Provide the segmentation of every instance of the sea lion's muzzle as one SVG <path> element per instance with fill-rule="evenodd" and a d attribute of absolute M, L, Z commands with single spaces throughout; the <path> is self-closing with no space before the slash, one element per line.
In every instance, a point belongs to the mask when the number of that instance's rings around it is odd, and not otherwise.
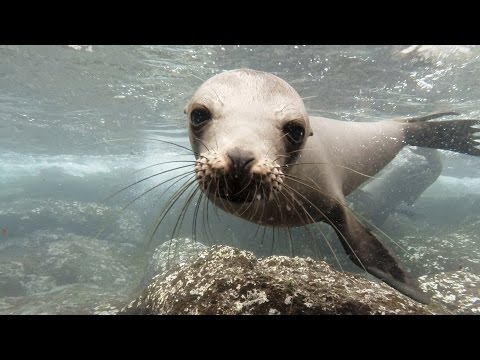
<path fill-rule="evenodd" d="M 195 166 L 196 176 L 197 180 L 203 191 L 234 203 L 241 203 L 250 202 L 254 200 L 272 200 L 275 192 L 280 191 L 284 176 L 281 170 L 279 164 L 267 158 L 259 159 L 251 151 L 245 150 L 236 147 L 223 154 L 214 151 L 210 151 L 200 154 Z"/>

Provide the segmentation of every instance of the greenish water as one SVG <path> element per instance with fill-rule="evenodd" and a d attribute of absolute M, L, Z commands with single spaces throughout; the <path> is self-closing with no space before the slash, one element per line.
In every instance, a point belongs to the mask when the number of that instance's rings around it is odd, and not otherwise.
<path fill-rule="evenodd" d="M 94 45 L 90 47 L 50 46 L 0 46 L 0 255 L 0 314 L 47 313 L 89 313 L 126 301 L 142 282 L 145 270 L 156 246 L 170 239 L 182 211 L 182 201 L 173 207 L 147 247 L 146 242 L 162 208 L 181 182 L 170 187 L 166 184 L 140 198 L 126 209 L 121 209 L 144 191 L 173 175 L 183 173 L 181 169 L 143 182 L 106 201 L 116 191 L 147 176 L 177 166 L 172 164 L 135 173 L 138 169 L 160 162 L 193 159 L 188 152 L 175 146 L 147 139 L 156 138 L 189 147 L 183 107 L 202 81 L 221 71 L 244 67 L 271 72 L 287 80 L 302 96 L 310 113 L 349 121 L 370 121 L 453 109 L 468 117 L 480 117 L 480 47 L 462 47 L 350 46 L 106 46 Z M 461 269 L 480 275 L 479 221 L 480 217 L 480 159 L 443 151 L 444 169 L 439 179 L 414 204 L 411 217 L 395 213 L 381 228 L 404 245 L 412 247 L 412 255 L 400 254 L 417 276 Z M 204 217 L 198 219 L 204 229 L 196 232 L 197 241 L 208 243 L 226 243 L 253 250 L 262 257 L 274 253 L 290 254 L 284 232 L 258 231 L 255 225 L 213 211 L 206 226 Z M 314 237 L 303 229 L 294 229 L 294 253 L 324 258 L 336 265 L 328 245 Z M 192 237 L 193 204 L 187 212 L 175 237 Z M 331 244 L 346 269 L 354 270 L 334 237 Z M 312 233 L 329 229 L 313 227 Z"/>

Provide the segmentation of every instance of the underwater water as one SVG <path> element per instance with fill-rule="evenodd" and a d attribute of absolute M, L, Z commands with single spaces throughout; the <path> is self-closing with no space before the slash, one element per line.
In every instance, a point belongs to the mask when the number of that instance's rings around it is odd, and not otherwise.
<path fill-rule="evenodd" d="M 169 200 L 182 189 L 193 156 L 186 148 L 190 148 L 183 108 L 198 86 L 209 77 L 222 71 L 244 67 L 271 72 L 289 82 L 303 98 L 310 114 L 349 121 L 372 121 L 405 116 L 416 116 L 438 111 L 457 111 L 465 118 L 480 118 L 480 46 L 161 46 L 0 46 L 0 314 L 71 314 L 112 313 L 132 297 L 151 275 L 151 262 L 157 247 L 172 238 L 190 238 L 207 245 L 215 243 L 229 244 L 253 251 L 259 256 L 275 254 L 310 256 L 323 259 L 346 270 L 356 271 L 331 233 L 329 247 L 317 232 L 329 232 L 328 226 L 316 225 L 292 230 L 292 247 L 281 230 L 264 229 L 203 205 L 196 211 L 196 197 L 189 201 L 187 192 L 169 209 Z M 411 272 L 424 279 L 426 288 L 435 288 L 434 279 L 454 310 L 460 313 L 480 313 L 480 158 L 439 150 L 442 165 L 440 177 L 413 201 L 396 206 L 376 224 L 406 251 L 395 249 Z M 422 174 L 425 159 L 410 156 L 406 148 L 385 171 L 385 175 L 403 166 Z M 378 195 L 380 191 L 373 181 L 365 186 L 365 191 Z M 419 180 L 413 176 L 402 185 L 407 190 Z M 360 201 L 352 194 L 352 206 L 361 213 Z M 164 218 L 158 218 L 164 209 L 168 209 Z M 373 220 L 378 214 L 364 214 Z"/>

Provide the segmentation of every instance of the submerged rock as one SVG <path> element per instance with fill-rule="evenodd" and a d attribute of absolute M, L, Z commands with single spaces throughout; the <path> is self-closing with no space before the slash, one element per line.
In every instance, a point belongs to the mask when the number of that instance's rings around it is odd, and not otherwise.
<path fill-rule="evenodd" d="M 327 263 L 306 258 L 274 256 L 258 260 L 252 253 L 227 246 L 214 246 L 184 264 L 154 277 L 141 296 L 122 309 L 121 314 L 428 314 L 432 313 L 425 306 L 415 302 L 382 283 L 372 282 L 359 275 L 335 271 Z"/>
<path fill-rule="evenodd" d="M 175 265 L 182 264 L 190 258 L 199 255 L 203 250 L 207 249 L 207 246 L 199 242 L 191 240 L 190 238 L 175 238 L 162 244 L 155 249 L 147 267 L 145 278 L 149 282 L 156 275 L 165 272 Z"/>
<path fill-rule="evenodd" d="M 447 272 L 431 275 L 426 275 L 419 278 L 421 288 L 432 295 L 432 300 L 442 304 L 457 314 L 480 314 L 480 276 L 464 271 L 455 271 L 453 272 Z"/>
<path fill-rule="evenodd" d="M 480 238 L 478 231 L 480 224 L 480 219 L 467 224 L 460 224 L 455 227 L 437 227 L 433 230 L 426 227 L 433 227 L 427 223 L 421 224 L 417 222 L 417 232 L 410 235 L 406 235 L 398 239 L 398 243 L 409 252 L 399 252 L 398 255 L 404 264 L 408 266 L 411 272 L 417 276 L 428 274 L 450 273 L 460 270 L 464 270 L 470 273 L 476 274 L 480 274 L 480 249 L 478 245 Z"/>
<path fill-rule="evenodd" d="M 131 297 L 131 288 L 138 283 L 142 273 L 138 264 L 144 255 L 131 243 L 115 243 L 104 240 L 67 233 L 58 228 L 53 233 L 42 230 L 32 233 L 29 237 L 8 239 L 0 244 L 0 314 L 71 314 L 112 313 L 110 303 L 120 309 Z"/>

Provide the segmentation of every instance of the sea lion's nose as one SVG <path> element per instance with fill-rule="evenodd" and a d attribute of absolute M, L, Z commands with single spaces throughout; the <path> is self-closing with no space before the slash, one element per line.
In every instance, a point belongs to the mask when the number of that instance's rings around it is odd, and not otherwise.
<path fill-rule="evenodd" d="M 255 157 L 253 152 L 247 150 L 243 150 L 237 147 L 236 147 L 226 153 L 231 162 L 230 173 L 235 179 L 240 179 L 244 176 L 249 174 L 250 169 L 254 163 Z"/>

